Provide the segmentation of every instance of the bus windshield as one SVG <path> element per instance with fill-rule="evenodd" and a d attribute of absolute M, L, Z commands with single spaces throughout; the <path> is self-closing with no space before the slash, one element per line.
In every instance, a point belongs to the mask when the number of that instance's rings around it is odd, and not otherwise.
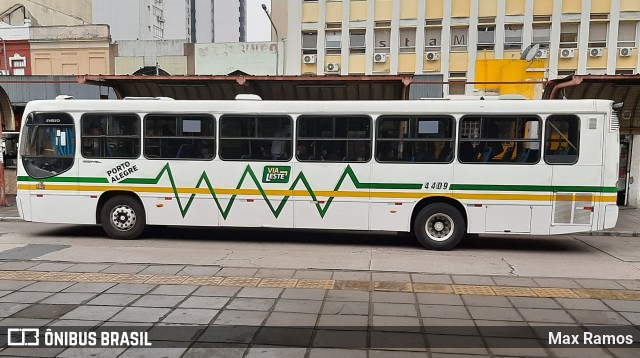
<path fill-rule="evenodd" d="M 73 119 L 68 114 L 54 113 L 29 115 L 22 137 L 21 153 L 23 164 L 27 173 L 33 178 L 38 179 L 42 179 L 58 175 L 67 171 L 73 166 L 75 150 L 75 131 L 73 125 Z"/>

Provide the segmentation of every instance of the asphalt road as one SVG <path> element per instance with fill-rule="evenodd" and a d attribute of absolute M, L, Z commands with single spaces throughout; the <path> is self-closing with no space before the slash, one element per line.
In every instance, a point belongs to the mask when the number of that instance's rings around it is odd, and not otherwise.
<path fill-rule="evenodd" d="M 640 238 L 604 236 L 483 236 L 466 240 L 456 250 L 448 252 L 435 252 L 422 249 L 412 236 L 400 234 L 304 231 L 156 227 L 148 230 L 143 238 L 133 241 L 118 241 L 107 238 L 100 227 L 44 224 L 21 222 L 0 222 L 0 259 L 29 259 L 50 261 L 209 265 L 266 268 L 390 271 L 401 271 L 459 275 L 463 274 L 614 279 L 637 279 L 640 275 Z M 9 256 L 3 256 L 4 251 L 17 248 L 25 249 L 11 251 Z"/>

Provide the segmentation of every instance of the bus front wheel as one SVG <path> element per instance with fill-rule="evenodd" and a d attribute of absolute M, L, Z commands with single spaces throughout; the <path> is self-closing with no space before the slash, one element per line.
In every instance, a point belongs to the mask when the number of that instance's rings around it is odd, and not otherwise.
<path fill-rule="evenodd" d="M 427 206 L 420 210 L 415 219 L 414 224 L 414 232 L 419 242 L 427 249 L 444 251 L 451 250 L 460 243 L 465 233 L 465 228 L 464 219 L 460 212 L 452 206 L 444 203 L 435 203 Z"/>
<path fill-rule="evenodd" d="M 139 201 L 129 196 L 117 196 L 107 200 L 101 211 L 101 223 L 104 230 L 109 236 L 115 239 L 129 240 L 138 238 L 144 231 L 146 222 L 144 209 Z"/>

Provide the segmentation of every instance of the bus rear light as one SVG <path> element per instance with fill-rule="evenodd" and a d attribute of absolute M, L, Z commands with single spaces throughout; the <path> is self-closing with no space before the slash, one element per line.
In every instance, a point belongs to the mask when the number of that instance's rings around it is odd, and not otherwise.
<path fill-rule="evenodd" d="M 483 207 L 483 204 L 469 204 L 466 206 L 471 207 Z"/>
<path fill-rule="evenodd" d="M 584 209 L 582 210 L 592 211 L 593 213 L 594 207 L 592 206 L 586 206 L 582 208 Z"/>
<path fill-rule="evenodd" d="M 174 198 L 169 197 L 165 197 L 165 200 L 170 201 Z"/>
<path fill-rule="evenodd" d="M 325 201 L 317 201 L 317 203 L 323 205 L 321 204 L 325 204 Z"/>
<path fill-rule="evenodd" d="M 396 202 L 395 205 L 398 206 L 404 205 L 402 204 L 404 203 L 400 203 Z"/>
<path fill-rule="evenodd" d="M 249 203 L 253 203 L 254 201 L 254 199 L 247 199 L 248 204 Z"/>
<path fill-rule="evenodd" d="M 41 194 L 37 194 L 36 196 L 37 198 L 41 198 L 44 196 Z"/>
<path fill-rule="evenodd" d="M 98 197 L 98 196 L 93 195 L 91 196 L 90 197 L 90 198 L 95 199 L 99 198 Z"/>

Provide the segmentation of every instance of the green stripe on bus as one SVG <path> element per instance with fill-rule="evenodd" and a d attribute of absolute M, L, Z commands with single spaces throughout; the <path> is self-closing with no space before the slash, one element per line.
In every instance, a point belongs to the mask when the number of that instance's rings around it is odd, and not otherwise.
<path fill-rule="evenodd" d="M 359 189 L 397 189 L 418 190 L 422 188 L 422 184 L 404 184 L 382 183 L 361 183 L 358 179 L 350 166 L 347 166 L 336 185 L 333 191 L 339 191 L 343 183 L 348 176 L 355 187 Z M 165 173 L 167 174 L 182 216 L 185 217 L 196 195 L 192 193 L 184 206 L 180 198 L 169 163 L 168 162 L 155 179 L 139 179 L 131 178 L 121 181 L 122 184 L 142 184 L 157 185 Z M 275 217 L 278 218 L 290 196 L 284 196 L 277 208 L 272 204 L 265 192 L 260 182 L 251 167 L 248 164 L 235 189 L 240 189 L 248 175 L 257 188 Z M 314 192 L 304 174 L 301 172 L 292 183 L 289 190 L 294 190 L 300 181 L 315 203 L 316 208 L 321 217 L 325 216 L 335 197 L 328 198 L 324 206 L 320 205 Z M 236 194 L 232 195 L 225 209 L 223 208 L 207 175 L 204 170 L 195 187 L 199 189 L 204 181 L 224 219 L 228 217 L 231 208 L 237 196 Z"/>
<path fill-rule="evenodd" d="M 43 179 L 35 179 L 28 176 L 19 176 L 17 179 L 18 182 L 46 182 L 69 183 L 109 183 L 108 178 L 100 178 L 78 177 L 55 177 Z"/>
<path fill-rule="evenodd" d="M 616 187 L 581 186 L 548 186 L 526 185 L 493 185 L 471 184 L 452 184 L 449 190 L 474 191 L 525 191 L 529 192 L 533 191 L 544 192 L 591 192 L 614 193 L 618 191 Z"/>

